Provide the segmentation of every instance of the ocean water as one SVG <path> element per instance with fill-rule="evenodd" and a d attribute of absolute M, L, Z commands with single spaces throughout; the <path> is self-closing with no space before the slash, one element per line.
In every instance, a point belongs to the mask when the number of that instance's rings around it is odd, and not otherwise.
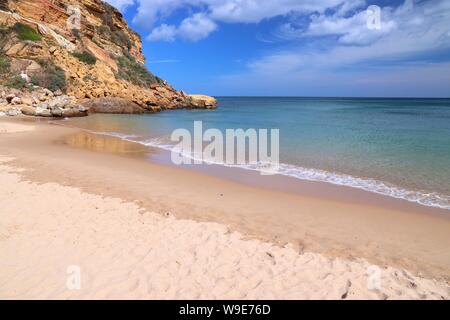
<path fill-rule="evenodd" d="M 204 128 L 233 129 L 263 128 L 280 130 L 280 174 L 307 180 L 320 181 L 362 189 L 431 206 L 450 209 L 450 99 L 400 99 L 344 98 L 219 97 L 219 108 L 215 110 L 179 110 L 154 114 L 136 115 L 98 115 L 68 120 L 67 124 L 151 146 L 171 150 L 174 144 L 169 137 L 174 129 L 181 128 L 192 130 L 194 121 L 201 120 Z M 248 170 L 256 169 L 250 165 L 244 166 Z"/>

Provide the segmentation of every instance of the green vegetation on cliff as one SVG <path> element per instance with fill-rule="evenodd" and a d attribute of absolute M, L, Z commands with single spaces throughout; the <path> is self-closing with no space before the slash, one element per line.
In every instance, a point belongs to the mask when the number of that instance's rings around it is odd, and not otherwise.
<path fill-rule="evenodd" d="M 9 73 L 10 69 L 10 61 L 9 57 L 0 52 L 0 75 L 5 75 Z"/>
<path fill-rule="evenodd" d="M 25 87 L 26 87 L 27 83 L 21 76 L 16 75 L 8 79 L 4 84 L 6 87 L 16 89 L 21 89 Z"/>
<path fill-rule="evenodd" d="M 9 35 L 11 31 L 9 27 L 3 24 L 0 24 L 0 52 L 1 52 L 3 47 L 8 39 L 8 35 Z"/>
<path fill-rule="evenodd" d="M 10 32 L 10 27 L 9 29 L 6 25 L 0 24 L 0 82 L 5 79 L 5 77 L 9 75 L 10 71 L 11 64 L 11 60 L 3 51 L 3 47 L 7 40 L 7 37 Z"/>
<path fill-rule="evenodd" d="M 20 40 L 40 41 L 42 38 L 33 28 L 25 24 L 17 22 L 12 28 L 12 29 L 17 35 Z"/>
<path fill-rule="evenodd" d="M 147 70 L 145 66 L 137 62 L 134 58 L 129 55 L 124 55 L 117 58 L 119 69 L 117 76 L 121 79 L 123 79 L 141 87 L 148 87 L 152 84 L 161 84 L 162 80 Z"/>
<path fill-rule="evenodd" d="M 43 69 L 37 74 L 33 75 L 31 79 L 32 83 L 41 87 L 47 88 L 52 91 L 60 90 L 65 91 L 67 86 L 64 70 L 57 66 L 50 60 L 41 59 L 37 61 Z"/>
<path fill-rule="evenodd" d="M 129 50 L 131 49 L 132 45 L 131 41 L 127 34 L 118 28 L 114 22 L 113 16 L 115 13 L 115 8 L 106 3 L 105 2 L 105 12 L 102 17 L 103 25 L 97 28 L 97 32 L 108 39 L 112 42 L 123 47 L 125 47 Z"/>
<path fill-rule="evenodd" d="M 97 59 L 92 55 L 86 52 L 81 52 L 83 53 L 77 52 L 76 52 L 72 54 L 74 56 L 81 61 L 85 63 L 90 65 L 94 65 L 96 63 Z"/>

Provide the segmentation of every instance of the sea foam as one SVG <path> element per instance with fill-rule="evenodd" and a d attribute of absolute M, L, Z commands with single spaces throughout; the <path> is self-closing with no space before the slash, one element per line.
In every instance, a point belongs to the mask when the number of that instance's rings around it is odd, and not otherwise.
<path fill-rule="evenodd" d="M 332 183 L 331 184 L 355 188 L 383 195 L 416 203 L 427 206 L 450 210 L 450 196 L 432 192 L 408 190 L 392 184 L 369 178 L 356 177 L 350 175 L 311 168 L 307 168 L 291 164 L 280 163 L 279 168 L 276 174 L 308 181 Z M 115 132 L 91 132 L 110 136 L 122 139 L 126 141 L 137 143 L 150 147 L 154 147 L 173 152 L 180 152 L 174 144 L 166 137 L 158 137 L 146 140 L 144 136 L 122 134 Z M 232 165 L 202 158 L 190 153 L 182 153 L 184 157 L 194 160 L 199 160 L 207 164 L 212 164 L 238 168 L 249 170 L 258 171 L 264 170 L 263 165 L 259 163 Z"/>

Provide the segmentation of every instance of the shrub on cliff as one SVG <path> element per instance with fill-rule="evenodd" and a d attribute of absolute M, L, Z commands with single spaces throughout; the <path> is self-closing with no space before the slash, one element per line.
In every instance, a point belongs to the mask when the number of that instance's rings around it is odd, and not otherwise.
<path fill-rule="evenodd" d="M 110 27 L 106 25 L 103 25 L 97 28 L 97 32 L 101 35 L 106 38 L 110 41 L 122 47 L 126 47 L 129 51 L 132 45 L 131 41 L 127 35 L 123 31 L 118 29 L 115 27 Z"/>
<path fill-rule="evenodd" d="M 5 75 L 9 74 L 11 62 L 9 57 L 3 52 L 3 47 L 6 42 L 8 38 L 8 34 L 10 33 L 10 28 L 4 24 L 0 24 L 0 76 L 3 76 L 3 79 Z"/>
<path fill-rule="evenodd" d="M 9 73 L 10 69 L 10 61 L 9 57 L 8 57 L 0 52 L 0 75 L 4 75 Z"/>
<path fill-rule="evenodd" d="M 114 21 L 114 16 L 117 12 L 115 8 L 105 2 L 104 9 L 105 7 L 105 12 L 102 17 L 103 25 L 96 30 L 103 35 L 111 41 L 116 44 L 122 47 L 126 47 L 129 51 L 132 45 L 132 44 L 130 39 L 127 34 L 117 27 Z"/>
<path fill-rule="evenodd" d="M 131 41 L 129 38 L 123 31 L 119 30 L 120 31 L 115 31 L 113 34 L 112 41 L 126 47 L 129 51 L 131 49 L 132 45 Z"/>
<path fill-rule="evenodd" d="M 143 87 L 147 87 L 151 85 L 151 84 L 160 83 L 162 79 L 160 79 L 147 70 L 145 66 L 137 62 L 132 56 L 128 55 L 118 57 L 118 62 L 119 70 L 117 76 L 121 79 L 126 80 L 136 85 Z"/>
<path fill-rule="evenodd" d="M 21 76 L 14 76 L 6 81 L 4 85 L 9 88 L 17 89 L 21 89 L 25 87 L 26 87 L 27 83 Z"/>
<path fill-rule="evenodd" d="M 7 41 L 9 33 L 11 32 L 11 30 L 8 26 L 4 24 L 0 24 L 0 52 Z"/>
<path fill-rule="evenodd" d="M 19 22 L 17 22 L 12 28 L 12 30 L 16 33 L 20 40 L 40 41 L 42 38 L 33 28 L 29 26 Z"/>
<path fill-rule="evenodd" d="M 97 59 L 92 55 L 86 52 L 81 53 L 77 52 L 79 53 L 75 52 L 77 53 L 73 53 L 73 57 L 74 56 L 81 61 L 85 63 L 90 65 L 94 65 L 96 63 Z"/>
<path fill-rule="evenodd" d="M 52 91 L 60 90 L 65 91 L 67 86 L 66 82 L 65 73 L 61 68 L 55 65 L 52 61 L 48 60 L 41 59 L 37 61 L 43 69 L 39 73 L 32 76 L 31 79 L 32 83 L 41 87 L 47 88 Z"/>
<path fill-rule="evenodd" d="M 71 31 L 72 35 L 74 35 L 76 39 L 80 40 L 81 38 L 80 30 L 75 28 L 74 27 Z"/>
<path fill-rule="evenodd" d="M 0 35 L 7 35 L 5 34 L 9 33 L 9 27 L 5 24 L 1 23 L 3 24 L 0 24 Z"/>

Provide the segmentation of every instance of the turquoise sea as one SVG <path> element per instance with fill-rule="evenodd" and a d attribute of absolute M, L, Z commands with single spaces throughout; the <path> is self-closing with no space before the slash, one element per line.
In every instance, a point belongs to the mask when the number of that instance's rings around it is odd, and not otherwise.
<path fill-rule="evenodd" d="M 280 130 L 280 174 L 306 180 L 321 181 L 358 188 L 431 206 L 450 209 L 450 99 L 332 98 L 256 97 L 219 97 L 219 108 L 215 110 L 180 110 L 141 115 L 97 115 L 69 120 L 68 124 L 152 146 L 170 150 L 174 144 L 169 137 L 174 129 L 181 128 L 192 130 L 194 121 L 201 120 L 205 129 L 210 128 L 226 129 L 275 128 Z"/>

